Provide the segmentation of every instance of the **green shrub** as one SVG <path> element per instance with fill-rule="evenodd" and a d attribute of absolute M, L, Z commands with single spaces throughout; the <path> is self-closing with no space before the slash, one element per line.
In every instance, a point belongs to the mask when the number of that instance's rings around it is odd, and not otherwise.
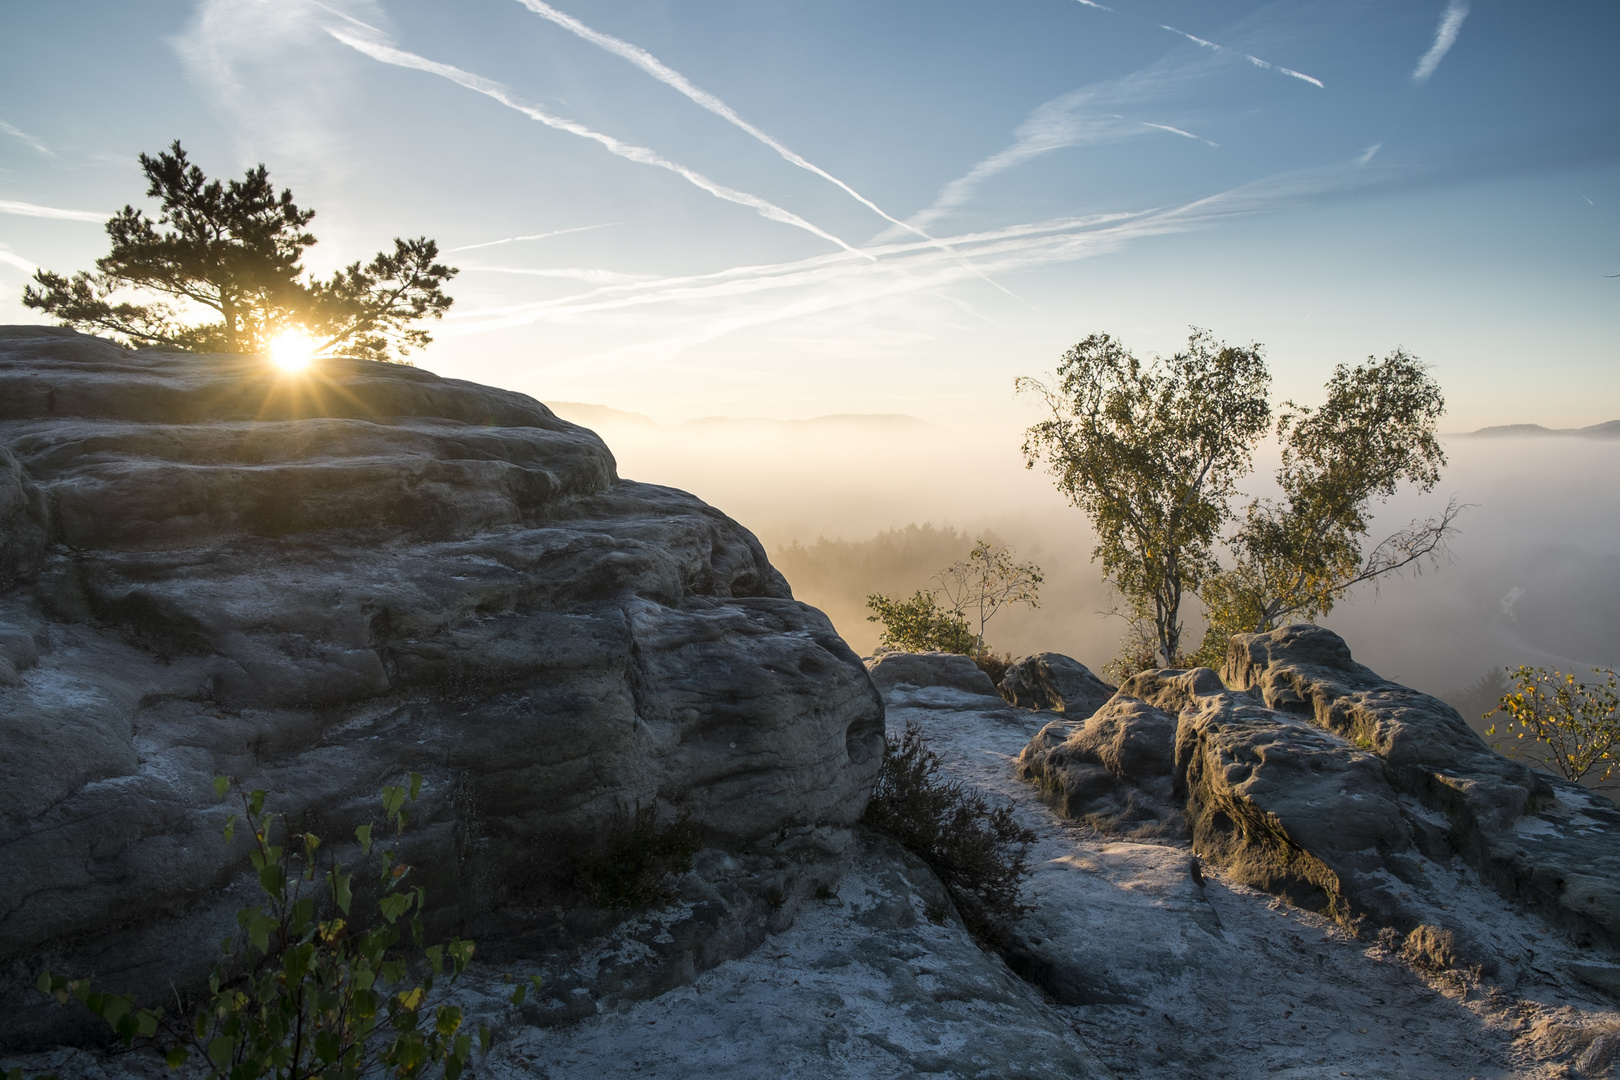
<path fill-rule="evenodd" d="M 436 983 L 447 975 L 451 984 L 465 969 L 474 951 L 473 941 L 453 938 L 445 945 L 423 946 L 424 889 L 409 885 L 410 869 L 392 848 L 379 851 L 375 911 L 369 918 L 356 909 L 355 876 L 333 858 L 321 870 L 317 854 L 322 840 L 310 833 L 294 834 L 280 821 L 281 844 L 271 842 L 278 816 L 266 810 L 264 791 L 246 792 L 224 776 L 214 782 L 219 797 L 234 789 L 244 812 L 230 815 L 223 834 L 229 842 L 241 823 L 251 831 L 250 857 L 264 899 L 238 912 L 239 933 L 224 940 L 205 1002 L 186 1024 L 164 1016 L 163 1009 L 139 1009 L 132 997 L 94 991 L 88 980 L 41 974 L 37 986 L 64 1004 L 74 998 L 110 1024 L 128 1047 L 139 1037 L 157 1042 L 171 1068 L 181 1068 L 194 1052 L 207 1062 L 209 1080 L 350 1080 L 382 1072 L 403 1080 L 440 1073 L 448 1080 L 456 1080 L 469 1062 L 473 1038 L 458 1007 L 436 1002 Z M 423 777 L 412 772 L 408 783 L 381 789 L 385 818 L 399 836 L 408 821 L 407 803 L 416 801 Z M 373 826 L 368 823 L 355 830 L 366 863 L 372 862 Z M 489 1048 L 490 1032 L 480 1025 L 477 1035 L 482 1048 Z M 519 983 L 511 1001 L 520 1002 L 527 987 Z M 400 947 L 408 929 L 412 949 Z"/>
<path fill-rule="evenodd" d="M 1620 689 L 1614 671 L 1592 670 L 1605 680 L 1590 686 L 1576 682 L 1574 675 L 1522 665 L 1510 673 L 1517 684 L 1499 699 L 1499 711 L 1509 717 L 1505 728 L 1520 741 L 1528 737 L 1540 746 L 1533 757 L 1542 759 L 1570 781 L 1579 782 L 1591 772 L 1595 786 L 1609 782 L 1620 769 Z M 1498 725 L 1492 724 L 1486 734 L 1495 737 Z"/>
<path fill-rule="evenodd" d="M 867 597 L 867 606 L 873 612 L 867 620 L 884 624 L 879 641 L 880 647 L 912 652 L 941 651 L 969 655 L 978 641 L 965 619 L 960 613 L 941 607 L 936 594 L 919 590 L 908 600 L 896 600 L 880 594 Z"/>
<path fill-rule="evenodd" d="M 579 882 L 593 903 L 618 910 L 673 899 L 675 876 L 691 871 L 693 855 L 702 847 L 697 831 L 684 816 L 664 827 L 658 825 L 656 804 L 643 807 L 638 802 L 633 813 L 617 812 L 601 850 L 580 860 Z"/>
<path fill-rule="evenodd" d="M 1018 902 L 1022 880 L 1028 876 L 1028 848 L 1038 837 L 1015 821 L 1011 803 L 993 808 L 982 792 L 959 782 L 940 779 L 941 758 L 927 746 L 920 726 L 909 721 L 903 735 L 887 737 L 887 753 L 864 818 L 867 825 L 889 834 L 928 864 L 941 879 L 970 932 L 984 944 L 1002 945 L 1013 923 L 1029 909 Z"/>

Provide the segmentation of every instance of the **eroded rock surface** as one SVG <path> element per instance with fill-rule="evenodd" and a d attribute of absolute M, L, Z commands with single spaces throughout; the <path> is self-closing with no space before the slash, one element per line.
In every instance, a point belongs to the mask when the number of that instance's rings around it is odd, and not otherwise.
<path fill-rule="evenodd" d="M 1008 702 L 1023 708 L 1061 712 L 1075 719 L 1084 719 L 1092 714 L 1112 697 L 1117 688 L 1099 678 L 1077 660 L 1060 653 L 1044 652 L 1021 658 L 1008 668 L 997 689 Z"/>
<path fill-rule="evenodd" d="M 620 480 L 604 443 L 524 396 L 391 365 L 329 360 L 304 377 L 282 376 L 263 358 L 129 351 L 71 332 L 27 326 L 0 330 L 0 859 L 0 1036 L 15 1044 L 60 1036 L 61 1015 L 42 1008 L 30 985 L 39 964 L 94 975 L 112 989 L 148 991 L 202 975 L 243 900 L 244 846 L 226 844 L 210 778 L 225 773 L 259 789 L 299 827 L 339 841 L 376 814 L 379 787 L 415 770 L 427 778 L 405 842 L 442 920 L 474 935 L 544 946 L 590 931 L 563 905 L 570 859 L 637 803 L 688 815 L 715 848 L 748 853 L 773 872 L 840 858 L 837 834 L 859 818 L 882 755 L 882 705 L 860 662 L 820 613 L 795 601 L 754 536 L 682 491 Z M 833 875 L 820 868 L 758 886 L 776 908 Z"/>
<path fill-rule="evenodd" d="M 1125 683 L 1114 698 L 1085 723 L 1053 722 L 1031 741 L 1019 758 L 1020 775 L 1039 784 L 1059 813 L 1123 833 L 1183 813 L 1197 854 L 1228 867 L 1237 880 L 1355 925 L 1364 920 L 1408 934 L 1427 924 L 1448 924 L 1474 962 L 1489 969 L 1496 961 L 1492 949 L 1446 915 L 1431 886 L 1436 867 L 1460 857 L 1511 901 L 1536 907 L 1587 943 L 1613 950 L 1620 936 L 1620 809 L 1605 798 L 1496 755 L 1445 703 L 1383 679 L 1355 662 L 1341 639 L 1319 626 L 1291 626 L 1266 634 L 1235 637 L 1223 681 L 1211 670 L 1143 672 Z"/>

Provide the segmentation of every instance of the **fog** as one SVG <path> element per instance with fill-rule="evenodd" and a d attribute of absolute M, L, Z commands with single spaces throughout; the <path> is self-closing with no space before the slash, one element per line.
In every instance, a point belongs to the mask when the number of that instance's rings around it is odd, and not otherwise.
<path fill-rule="evenodd" d="M 621 476 L 690 490 L 756 532 L 800 599 L 823 609 L 857 652 L 870 653 L 879 629 L 865 619 L 864 596 L 874 591 L 907 595 L 986 533 L 1014 548 L 1020 560 L 1036 561 L 1047 574 L 1039 610 L 1007 609 L 990 624 L 986 637 L 994 648 L 1020 654 L 1047 649 L 1067 653 L 1096 669 L 1116 654 L 1125 625 L 1090 553 L 1094 540 L 1084 517 L 1060 497 L 1046 472 L 1023 468 L 1017 427 L 944 428 L 907 417 L 831 417 L 808 421 L 717 419 L 669 425 L 597 407 L 555 403 L 559 414 L 597 430 L 614 450 Z M 1321 622 L 1346 637 L 1358 659 L 1386 676 L 1461 704 L 1464 690 L 1492 669 L 1524 663 L 1583 669 L 1620 661 L 1620 440 L 1551 435 L 1489 438 L 1455 435 L 1443 439 L 1449 461 L 1438 487 L 1426 497 L 1404 492 L 1378 511 L 1374 539 L 1416 517 L 1434 514 L 1453 496 L 1467 505 L 1448 555 L 1439 565 L 1355 591 Z M 1266 494 L 1276 449 L 1261 449 L 1252 493 Z M 1190 645 L 1201 636 L 1196 599 L 1186 604 Z"/>

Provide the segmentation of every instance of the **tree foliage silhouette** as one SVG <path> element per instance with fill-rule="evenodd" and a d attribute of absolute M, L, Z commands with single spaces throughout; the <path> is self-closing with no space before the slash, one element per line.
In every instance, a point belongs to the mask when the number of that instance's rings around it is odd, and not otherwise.
<path fill-rule="evenodd" d="M 292 329 L 309 335 L 316 351 L 380 360 L 395 359 L 432 341 L 419 322 L 442 317 L 453 301 L 442 288 L 458 271 L 439 262 L 436 243 L 429 238 L 395 239 L 393 251 L 380 252 L 368 263 L 356 261 L 325 280 L 306 275 L 300 259 L 317 240 L 306 228 L 316 212 L 297 206 L 289 189 L 277 192 L 263 163 L 247 171 L 242 180 L 210 180 L 188 157 L 177 139 L 166 152 L 138 157 L 152 197 L 161 203 L 157 219 L 128 205 L 105 224 L 113 249 L 96 262 L 96 271 L 64 276 L 42 268 L 24 290 L 23 303 L 77 329 L 107 334 L 129 346 L 167 346 L 193 351 L 247 353 L 264 351 L 276 335 Z"/>

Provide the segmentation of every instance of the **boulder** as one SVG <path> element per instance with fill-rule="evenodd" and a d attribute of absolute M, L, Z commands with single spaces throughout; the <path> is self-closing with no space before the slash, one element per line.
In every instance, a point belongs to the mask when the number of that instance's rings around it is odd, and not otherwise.
<path fill-rule="evenodd" d="M 969 656 L 945 652 L 912 653 L 893 651 L 878 654 L 868 661 L 868 670 L 874 684 L 885 694 L 901 684 L 919 688 L 942 687 L 985 696 L 998 696 L 995 685 Z"/>
<path fill-rule="evenodd" d="M 1108 704 L 1083 721 L 1059 720 L 1047 723 L 1020 753 L 1016 768 L 1018 778 L 1036 783 L 1046 800 L 1064 817 L 1083 821 L 1105 831 L 1133 838 L 1185 835 L 1185 822 L 1174 797 L 1176 717 L 1140 700 L 1126 699 Z"/>
<path fill-rule="evenodd" d="M 1116 688 L 1099 678 L 1077 660 L 1060 653 L 1044 652 L 1022 658 L 1008 668 L 999 685 L 1001 696 L 1010 703 L 1022 708 L 1061 712 L 1082 720 L 1098 710 L 1115 692 Z"/>
<path fill-rule="evenodd" d="M 748 530 L 683 491 L 622 480 L 603 441 L 524 396 L 395 365 L 333 359 L 291 377 L 261 358 L 128 350 L 72 332 L 26 327 L 0 330 L 0 753 L 0 1042 L 56 1039 L 69 1011 L 42 1010 L 29 985 L 38 966 L 97 975 L 108 988 L 145 994 L 199 978 L 251 889 L 244 843 L 227 844 L 213 776 L 270 792 L 270 808 L 335 843 L 378 814 L 378 789 L 414 770 L 426 778 L 404 842 L 442 925 L 548 948 L 589 926 L 571 879 L 573 860 L 638 805 L 689 818 L 710 844 L 779 871 L 840 851 L 839 833 L 860 818 L 883 753 L 883 704 L 861 662 L 820 613 L 798 602 Z M 767 887 L 775 908 L 802 890 L 778 880 Z"/>

